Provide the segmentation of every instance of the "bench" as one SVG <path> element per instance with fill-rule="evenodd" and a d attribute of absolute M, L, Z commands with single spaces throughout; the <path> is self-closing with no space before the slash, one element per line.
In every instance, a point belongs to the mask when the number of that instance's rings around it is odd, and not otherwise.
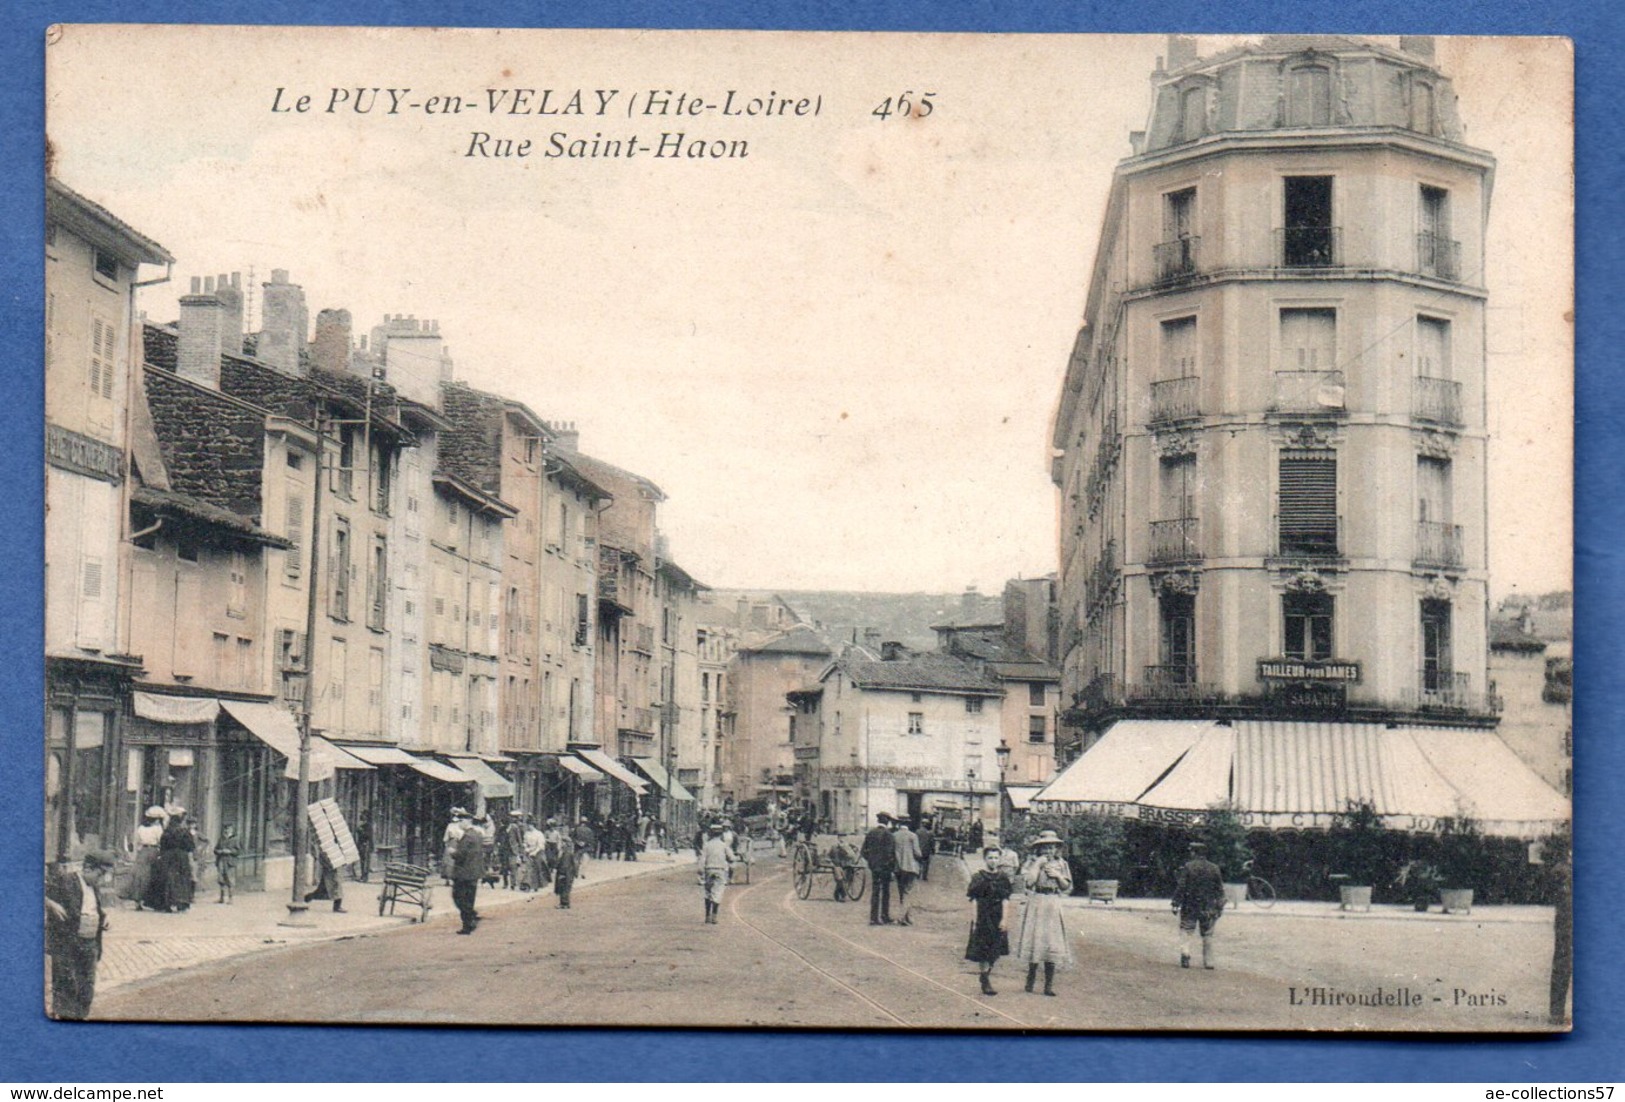
<path fill-rule="evenodd" d="M 428 882 L 431 872 L 428 868 L 405 863 L 391 863 L 385 866 L 383 889 L 379 896 L 379 915 L 394 914 L 395 906 L 398 902 L 421 908 L 420 914 L 413 921 L 425 922 L 432 907 L 432 887 Z"/>

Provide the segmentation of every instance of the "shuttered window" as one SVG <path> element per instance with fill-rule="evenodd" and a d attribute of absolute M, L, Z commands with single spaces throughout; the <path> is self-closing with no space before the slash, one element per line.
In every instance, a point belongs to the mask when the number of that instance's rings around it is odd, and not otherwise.
<path fill-rule="evenodd" d="M 1282 454 L 1279 468 L 1279 547 L 1283 554 L 1334 554 L 1338 551 L 1337 468 L 1335 453 L 1328 451 L 1298 451 Z"/>
<path fill-rule="evenodd" d="M 304 531 L 303 500 L 298 495 L 301 488 L 297 482 L 289 480 L 286 486 L 285 513 L 285 536 L 294 545 L 286 551 L 284 558 L 284 568 L 285 576 L 291 579 L 300 577 L 302 570 L 302 548 Z"/>
<path fill-rule="evenodd" d="M 1280 317 L 1283 370 L 1303 372 L 1331 371 L 1336 367 L 1336 310 L 1320 308 L 1312 309 L 1290 308 L 1280 310 Z"/>

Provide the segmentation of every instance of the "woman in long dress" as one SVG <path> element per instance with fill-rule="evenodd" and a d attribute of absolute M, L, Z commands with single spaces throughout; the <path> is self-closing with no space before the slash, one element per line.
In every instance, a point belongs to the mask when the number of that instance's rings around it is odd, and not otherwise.
<path fill-rule="evenodd" d="M 140 909 L 147 905 L 166 817 L 163 808 L 155 805 L 146 810 L 143 823 L 133 832 L 134 853 L 131 878 L 126 895 Z"/>
<path fill-rule="evenodd" d="M 1005 924 L 1005 905 L 1013 890 L 1011 883 L 1000 867 L 1000 849 L 992 845 L 983 851 L 984 869 L 974 874 L 967 889 L 967 897 L 976 902 L 976 914 L 965 953 L 965 959 L 978 963 L 981 992 L 989 997 L 996 994 L 990 983 L 991 972 L 998 959 L 1010 953 L 1008 933 Z"/>
<path fill-rule="evenodd" d="M 183 809 L 174 809 L 159 841 L 159 853 L 153 872 L 154 887 L 149 894 L 153 901 L 148 904 L 161 911 L 184 911 L 191 905 L 193 893 L 192 855 L 196 847 L 196 841 Z"/>
<path fill-rule="evenodd" d="M 1073 884 L 1069 866 L 1062 856 L 1063 844 L 1056 832 L 1045 830 L 1032 843 L 1033 854 L 1020 872 L 1026 895 L 1014 955 L 1028 964 L 1025 991 L 1033 992 L 1039 965 L 1044 969 L 1044 995 L 1055 996 L 1053 981 L 1057 965 L 1070 967 L 1074 962 L 1064 921 L 1062 902 L 1071 891 Z"/>

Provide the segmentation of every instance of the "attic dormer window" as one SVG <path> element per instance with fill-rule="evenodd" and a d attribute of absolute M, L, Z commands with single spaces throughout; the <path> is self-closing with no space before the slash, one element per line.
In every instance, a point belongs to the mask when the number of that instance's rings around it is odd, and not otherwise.
<path fill-rule="evenodd" d="M 1192 141 L 1207 134 L 1207 88 L 1199 84 L 1182 89 L 1179 98 L 1179 131 L 1177 141 Z"/>
<path fill-rule="evenodd" d="M 1287 84 L 1286 125 L 1293 127 L 1315 127 L 1332 125 L 1331 93 L 1331 71 L 1321 64 L 1303 64 L 1289 70 Z"/>
<path fill-rule="evenodd" d="M 1411 102 L 1411 128 L 1425 134 L 1437 134 L 1437 95 L 1435 87 L 1431 81 L 1417 80 L 1413 83 Z"/>

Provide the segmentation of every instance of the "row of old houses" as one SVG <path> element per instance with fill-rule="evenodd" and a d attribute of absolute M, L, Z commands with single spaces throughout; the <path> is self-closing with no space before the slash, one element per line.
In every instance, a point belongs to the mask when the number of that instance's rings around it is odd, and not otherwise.
<path fill-rule="evenodd" d="M 669 557 L 657 523 L 663 493 L 652 481 L 580 452 L 577 429 L 457 379 L 437 322 L 394 316 L 360 335 L 342 308 L 310 313 L 302 288 L 280 270 L 261 286 L 260 329 L 247 332 L 240 275 L 193 279 L 173 324 L 146 322 L 134 306 L 138 288 L 173 277 L 167 250 L 54 178 L 48 184 L 46 267 L 46 624 L 48 852 L 68 856 L 94 845 L 122 848 L 147 806 L 187 807 L 209 838 L 229 823 L 241 838 L 245 887 L 288 882 L 301 718 L 308 715 L 311 796 L 334 797 L 352 825 L 366 818 L 381 858 L 432 858 L 452 807 L 522 810 L 544 816 L 644 814 L 685 830 L 700 801 L 716 801 L 721 722 L 709 686 L 725 658 L 697 627 L 695 607 L 705 588 Z"/>

